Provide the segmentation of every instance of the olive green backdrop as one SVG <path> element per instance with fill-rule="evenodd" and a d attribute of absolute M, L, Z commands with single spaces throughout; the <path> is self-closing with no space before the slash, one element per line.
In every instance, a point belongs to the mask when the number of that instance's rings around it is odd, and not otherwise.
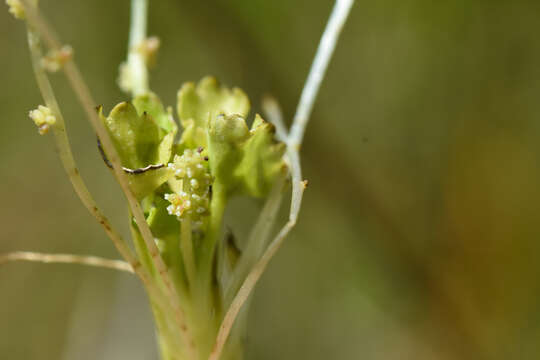
<path fill-rule="evenodd" d="M 257 287 L 250 314 L 247 359 L 416 359 L 536 359 L 540 357 L 540 225 L 540 1 L 465 0 L 443 1 L 413 0 L 357 0 L 320 92 L 302 151 L 304 175 L 310 181 L 299 223 Z M 154 0 L 150 2 L 149 31 L 163 40 L 157 66 L 152 72 L 151 86 L 168 104 L 173 105 L 180 84 L 212 73 L 225 83 L 243 88 L 250 96 L 254 111 L 260 111 L 260 100 L 266 92 L 278 97 L 287 119 L 291 119 L 321 33 L 333 3 L 329 0 L 214 0 Z M 133 276 L 80 266 L 16 263 L 0 267 L 0 358 L 14 360 L 158 359 L 151 318 L 141 286 Z M 117 256 L 113 246 L 76 197 L 55 154 L 51 137 L 40 137 L 26 113 L 42 102 L 31 73 L 23 24 L 10 17 L 2 3 L 0 19 L 0 251 L 24 250 Z M 126 53 L 129 1 L 41 0 L 43 9 L 63 40 L 75 48 L 75 56 L 95 96 L 107 109 L 126 98 L 115 85 L 118 65 Z M 53 76 L 77 160 L 93 194 L 115 225 L 127 234 L 124 199 L 96 150 L 95 137 L 62 74 Z M 240 235 L 245 234 L 258 204 L 238 200 L 227 223 Z"/>

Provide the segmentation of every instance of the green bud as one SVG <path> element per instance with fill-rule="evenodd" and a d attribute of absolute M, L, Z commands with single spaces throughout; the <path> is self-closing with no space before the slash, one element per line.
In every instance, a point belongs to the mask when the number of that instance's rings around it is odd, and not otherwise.
<path fill-rule="evenodd" d="M 228 116 L 221 114 L 210 119 L 208 133 L 208 152 L 210 160 L 210 167 L 211 173 L 216 179 L 221 184 L 226 188 L 229 194 L 236 188 L 238 182 L 235 176 L 235 170 L 242 159 L 242 152 L 241 147 L 245 141 L 249 138 L 249 130 L 243 118 L 239 115 L 232 115 Z"/>
<path fill-rule="evenodd" d="M 196 85 L 191 82 L 184 84 L 178 93 L 178 99 L 177 110 L 180 121 L 185 130 L 180 141 L 188 148 L 196 148 L 200 146 L 206 147 L 206 133 L 205 129 L 209 119 L 220 114 L 230 115 L 235 114 L 245 117 L 249 111 L 250 106 L 248 98 L 243 91 L 237 88 L 230 89 L 221 86 L 215 78 L 211 77 L 205 77 Z"/>

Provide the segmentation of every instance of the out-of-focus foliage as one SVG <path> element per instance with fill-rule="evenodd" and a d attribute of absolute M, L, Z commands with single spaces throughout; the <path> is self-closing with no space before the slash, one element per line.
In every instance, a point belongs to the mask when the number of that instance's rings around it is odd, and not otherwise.
<path fill-rule="evenodd" d="M 302 151 L 305 177 L 310 180 L 299 225 L 270 267 L 254 295 L 249 327 L 247 359 L 537 359 L 540 355 L 540 289 L 539 276 L 540 157 L 540 39 L 538 35 L 539 1 L 461 0 L 457 1 L 397 0 L 357 1 L 321 91 Z M 166 104 L 175 104 L 175 92 L 183 82 L 211 74 L 246 91 L 252 101 L 252 113 L 261 111 L 259 99 L 267 92 L 277 96 L 290 120 L 332 1 L 163 0 L 151 2 L 150 33 L 161 36 L 162 46 L 150 83 Z M 8 264 L 0 269 L 0 357 L 12 359 L 157 359 L 150 315 L 142 289 L 134 277 L 100 270 L 61 265 Z M 38 135 L 26 112 L 42 102 L 32 77 L 23 26 L 5 11 L 0 11 L 1 126 L 0 137 L 1 208 L 0 252 L 16 249 L 116 255 L 107 237 L 79 203 L 56 157 L 51 140 Z M 46 14 L 70 45 L 98 101 L 107 109 L 128 98 L 115 87 L 118 65 L 123 59 L 127 40 L 128 1 L 42 1 Z M 114 223 L 128 236 L 123 201 L 97 150 L 94 136 L 61 74 L 54 78 L 82 174 Z M 258 203 L 240 200 L 231 205 L 237 216 L 225 220 L 238 238 L 245 236 Z"/>

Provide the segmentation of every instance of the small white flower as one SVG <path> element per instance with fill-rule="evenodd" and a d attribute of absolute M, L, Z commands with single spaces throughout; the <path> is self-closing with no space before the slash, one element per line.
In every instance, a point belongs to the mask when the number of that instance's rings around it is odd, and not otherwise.
<path fill-rule="evenodd" d="M 39 105 L 38 108 L 29 112 L 29 116 L 34 122 L 38 128 L 40 135 L 45 135 L 50 129 L 50 127 L 56 124 L 56 117 L 52 113 L 52 112 L 49 108 L 45 106 Z"/>
<path fill-rule="evenodd" d="M 51 50 L 46 56 L 41 59 L 41 66 L 46 70 L 50 72 L 56 72 L 60 70 L 66 62 L 67 62 L 72 58 L 73 54 L 73 50 L 71 46 L 66 45 L 58 50 Z"/>

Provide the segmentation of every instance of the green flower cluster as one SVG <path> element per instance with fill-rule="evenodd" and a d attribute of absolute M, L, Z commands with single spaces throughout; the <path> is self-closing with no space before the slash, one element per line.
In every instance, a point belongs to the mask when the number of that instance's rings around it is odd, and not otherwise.
<path fill-rule="evenodd" d="M 136 97 L 133 101 L 120 103 L 106 116 L 98 109 L 99 115 L 113 142 L 129 181 L 130 188 L 140 202 L 152 233 L 182 301 L 186 302 L 192 317 L 190 327 L 196 329 L 198 350 L 207 356 L 218 329 L 217 319 L 224 314 L 226 304 L 224 291 L 231 285 L 230 278 L 225 279 L 220 273 L 220 258 L 234 246 L 221 229 L 227 201 L 234 196 L 266 197 L 278 178 L 286 173 L 287 169 L 283 159 L 285 145 L 275 140 L 275 127 L 256 115 L 250 129 L 245 121 L 250 109 L 248 97 L 239 89 L 231 89 L 221 86 L 214 78 L 206 77 L 197 84 L 187 83 L 178 92 L 177 114 L 183 131 L 178 135 L 178 128 L 171 108 L 165 108 L 157 96 L 151 93 Z M 159 280 L 159 274 L 153 266 L 149 252 L 133 218 L 131 222 L 136 249 L 143 265 Z M 232 262 L 228 267 L 232 274 L 235 266 Z M 162 312 L 154 303 L 155 312 Z"/>

